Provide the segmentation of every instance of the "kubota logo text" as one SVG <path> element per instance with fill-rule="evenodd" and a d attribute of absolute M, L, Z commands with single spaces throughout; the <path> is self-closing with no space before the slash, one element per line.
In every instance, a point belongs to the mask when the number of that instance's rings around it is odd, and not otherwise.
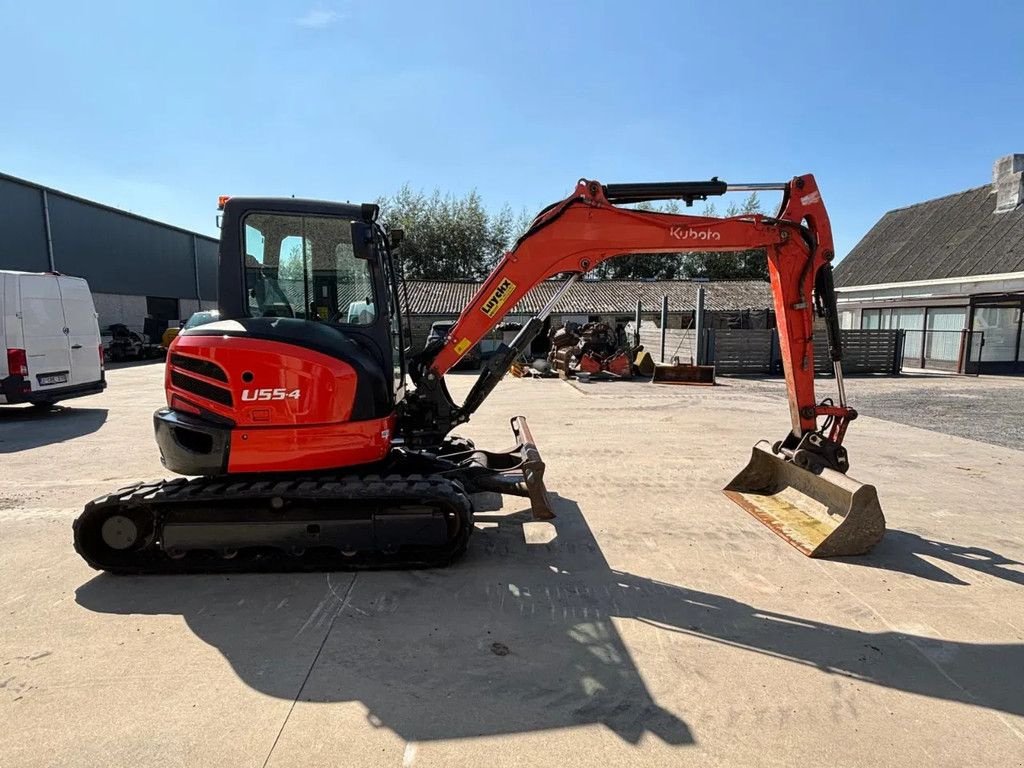
<path fill-rule="evenodd" d="M 670 228 L 670 235 L 674 238 L 680 240 L 686 240 L 690 239 L 694 240 L 717 241 L 721 239 L 721 233 L 706 229 L 698 230 L 692 227 L 686 228 L 675 226 Z"/>
<path fill-rule="evenodd" d="M 484 303 L 481 308 L 484 314 L 490 317 L 494 317 L 500 309 L 508 300 L 516 288 L 516 284 L 507 278 L 503 278 L 490 296 Z"/>
<path fill-rule="evenodd" d="M 262 389 L 247 389 L 242 391 L 242 401 L 265 401 L 291 399 L 301 399 L 301 389 L 287 390 L 283 388 L 264 388 Z"/>

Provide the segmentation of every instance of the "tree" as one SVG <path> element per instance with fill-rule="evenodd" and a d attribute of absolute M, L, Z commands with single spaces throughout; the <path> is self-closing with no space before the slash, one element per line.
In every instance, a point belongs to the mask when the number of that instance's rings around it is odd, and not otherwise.
<path fill-rule="evenodd" d="M 382 220 L 387 226 L 403 228 L 405 235 L 402 250 L 405 275 L 412 279 L 477 279 L 485 276 L 507 249 L 521 223 L 516 221 L 511 210 L 507 205 L 495 214 L 489 213 L 475 190 L 460 198 L 436 190 L 428 195 L 422 191 L 414 191 L 407 183 L 395 195 L 379 199 Z"/>
<path fill-rule="evenodd" d="M 626 255 L 606 261 L 596 267 L 593 274 L 603 279 L 675 279 L 682 276 L 682 269 L 686 258 L 684 254 L 667 253 L 665 254 L 644 254 Z M 680 212 L 679 204 L 674 200 L 669 200 L 657 206 L 650 202 L 637 203 L 633 208 L 642 211 L 676 214 Z"/>
<path fill-rule="evenodd" d="M 305 265 L 303 259 L 301 245 L 295 244 L 291 248 L 287 254 L 281 258 L 278 270 L 278 278 L 284 280 L 289 280 L 300 282 L 304 280 L 305 272 Z"/>
<path fill-rule="evenodd" d="M 704 278 L 714 280 L 741 279 L 768 279 L 767 260 L 766 250 L 761 249 L 753 249 L 744 251 L 723 253 L 711 252 L 686 253 L 681 270 L 681 275 L 688 278 Z M 752 192 L 740 207 L 731 202 L 726 211 L 726 217 L 762 212 L 757 192 Z M 709 216 L 716 216 L 714 203 L 707 203 L 702 215 Z"/>
<path fill-rule="evenodd" d="M 405 275 L 412 279 L 478 279 L 486 276 L 497 261 L 529 229 L 534 217 L 524 209 L 516 216 L 507 204 L 496 213 L 489 213 L 475 190 L 460 198 L 435 190 L 430 194 L 413 190 L 407 183 L 393 196 L 379 199 L 382 221 L 388 226 L 401 228 L 406 232 L 402 249 Z M 768 279 L 766 252 L 757 249 L 731 253 L 708 252 L 624 255 L 604 262 L 595 268 L 594 275 L 606 279 L 678 279 L 682 278 L 731 279 Z M 683 210 L 676 200 L 658 203 L 642 202 L 633 207 L 638 210 L 679 215 Z M 740 206 L 729 204 L 726 217 L 761 212 L 760 201 L 753 191 Z M 701 215 L 712 217 L 717 216 L 714 202 L 708 202 Z"/>

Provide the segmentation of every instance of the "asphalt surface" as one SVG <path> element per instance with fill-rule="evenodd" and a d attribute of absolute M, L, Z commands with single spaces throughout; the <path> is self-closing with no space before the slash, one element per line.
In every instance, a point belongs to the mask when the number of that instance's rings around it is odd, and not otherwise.
<path fill-rule="evenodd" d="M 852 377 L 846 380 L 846 388 L 849 402 L 863 415 L 1019 450 L 1024 446 L 1024 377 L 981 377 L 921 374 L 906 374 L 898 377 Z M 785 386 L 782 378 L 758 379 L 742 377 L 721 377 L 720 382 L 727 385 L 780 398 L 785 398 Z M 834 384 L 829 378 L 819 380 L 819 396 L 835 396 Z"/>
<path fill-rule="evenodd" d="M 832 561 L 808 560 L 719 492 L 745 462 L 756 439 L 782 437 L 788 415 L 771 386 L 729 381 L 714 389 L 629 383 L 572 385 L 556 380 L 505 380 L 464 432 L 485 447 L 511 444 L 508 416 L 526 415 L 548 466 L 547 481 L 556 520 L 534 523 L 520 498 L 478 497 L 475 533 L 465 559 L 443 571 L 116 578 L 89 570 L 71 548 L 71 523 L 87 499 L 135 481 L 164 477 L 152 439 L 151 412 L 163 402 L 160 364 L 111 370 L 108 391 L 47 415 L 0 409 L 0 766 L 64 766 L 403 766 L 900 766 L 1008 768 L 1024 764 L 1024 453 L 865 416 L 854 424 L 847 439 L 855 478 L 876 485 L 889 522 L 886 537 L 870 556 Z M 458 374 L 451 381 L 454 393 L 466 393 L 472 377 Z"/>

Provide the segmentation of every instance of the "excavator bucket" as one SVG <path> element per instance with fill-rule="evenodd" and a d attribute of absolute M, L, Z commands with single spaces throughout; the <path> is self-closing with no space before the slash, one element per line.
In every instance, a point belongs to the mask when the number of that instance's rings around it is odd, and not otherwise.
<path fill-rule="evenodd" d="M 723 489 L 726 495 L 781 537 L 806 555 L 815 558 L 850 556 L 867 553 L 881 540 L 885 530 L 885 521 L 874 486 L 859 483 L 841 473 L 828 469 L 816 474 L 776 456 L 761 446 L 754 446 L 749 464 Z"/>

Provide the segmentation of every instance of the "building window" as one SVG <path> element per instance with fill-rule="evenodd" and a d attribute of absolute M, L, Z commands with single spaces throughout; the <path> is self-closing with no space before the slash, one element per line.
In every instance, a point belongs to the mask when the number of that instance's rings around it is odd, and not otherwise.
<path fill-rule="evenodd" d="M 893 320 L 892 327 L 905 330 L 904 345 L 904 360 L 916 367 L 920 365 L 920 361 L 924 331 L 925 309 L 920 307 L 914 308 L 896 308 L 892 310 Z"/>
<path fill-rule="evenodd" d="M 1012 362 L 1018 358 L 1019 330 L 1021 319 L 1021 306 L 1017 303 L 1001 306 L 979 306 L 975 308 L 972 331 L 982 332 L 984 342 L 980 352 L 980 361 L 985 362 Z"/>
<path fill-rule="evenodd" d="M 960 347 L 966 318 L 966 307 L 939 307 L 928 309 L 927 314 L 925 341 L 925 360 L 943 363 L 956 363 L 959 358 Z"/>
<path fill-rule="evenodd" d="M 959 360 L 966 315 L 966 307 L 888 307 L 879 309 L 864 309 L 861 313 L 861 328 L 875 330 L 899 329 L 904 331 L 904 364 L 913 367 L 932 367 L 947 368 L 954 367 Z"/>
<path fill-rule="evenodd" d="M 861 328 L 867 330 L 877 330 L 880 326 L 880 316 L 881 310 L 877 309 L 864 309 L 861 313 Z"/>

